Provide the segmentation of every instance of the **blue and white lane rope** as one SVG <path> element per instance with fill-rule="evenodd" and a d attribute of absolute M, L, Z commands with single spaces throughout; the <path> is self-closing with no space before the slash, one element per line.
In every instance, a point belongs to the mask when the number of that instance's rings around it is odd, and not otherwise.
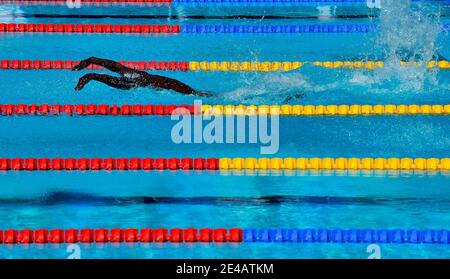
<path fill-rule="evenodd" d="M 368 229 L 288 229 L 277 228 L 273 229 L 243 229 L 243 242 L 284 242 L 307 243 L 317 242 L 320 243 L 380 243 L 403 244 L 450 244 L 450 230 L 420 230 L 412 229 L 408 230 L 398 229 L 393 229 L 389 230 L 383 229 L 376 230 Z"/>
<path fill-rule="evenodd" d="M 224 33 L 287 33 L 291 34 L 296 33 L 362 33 L 375 32 L 379 30 L 379 25 L 375 24 L 336 24 L 292 25 L 210 25 L 201 25 L 197 24 L 189 25 L 173 25 L 125 24 L 63 24 L 35 23 L 24 24 L 24 23 L 0 23 L 0 33 L 73 33 L 84 34 L 88 33 L 117 34 L 146 34 L 153 33 L 176 34 L 183 33 L 187 34 Z M 446 23 L 441 26 L 444 30 L 450 30 L 450 23 Z"/>
<path fill-rule="evenodd" d="M 323 24 L 319 25 L 180 25 L 180 33 L 365 33 L 378 31 L 380 25 L 374 24 Z M 442 24 L 443 30 L 450 30 L 450 23 Z"/>

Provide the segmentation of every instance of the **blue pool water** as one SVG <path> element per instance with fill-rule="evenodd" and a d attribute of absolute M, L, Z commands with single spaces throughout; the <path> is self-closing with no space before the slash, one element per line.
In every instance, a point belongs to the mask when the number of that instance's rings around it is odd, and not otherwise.
<path fill-rule="evenodd" d="M 280 104 L 290 96 L 303 92 L 303 98 L 291 100 L 291 104 L 449 104 L 450 71 L 400 66 L 397 50 L 417 54 L 425 62 L 437 53 L 450 60 L 450 37 L 439 27 L 448 21 L 449 5 L 406 5 L 406 1 L 387 1 L 381 10 L 361 7 L 316 8 L 288 7 L 203 8 L 177 6 L 169 7 L 114 7 L 71 9 L 60 7 L 0 5 L 0 21 L 21 23 L 238 24 L 335 24 L 374 23 L 381 25 L 381 32 L 350 34 L 183 34 L 169 35 L 41 34 L 0 34 L 1 59 L 67 59 L 78 60 L 93 56 L 119 60 L 196 61 L 307 61 L 383 59 L 387 66 L 374 71 L 320 68 L 308 66 L 287 73 L 159 72 L 187 83 L 198 89 L 214 92 L 216 96 L 202 101 L 209 104 Z M 0 172 L 0 229 L 154 227 L 326 228 L 385 229 L 450 229 L 450 182 L 448 173 L 434 172 L 278 172 L 201 171 L 103 172 Z M 100 116 L 78 117 L 6 117 L 0 117 L 0 157 L 261 157 L 258 144 L 174 144 L 169 136 L 174 123 L 169 117 L 118 117 Z M 273 157 L 450 157 L 450 129 L 449 116 L 429 116 L 281 117 L 280 122 L 280 149 Z M 0 92 L 3 104 L 33 103 L 152 104 L 192 104 L 195 98 L 170 92 L 147 89 L 120 91 L 92 82 L 82 92 L 72 91 L 81 73 L 61 70 L 38 71 L 0 70 Z M 367 244 L 293 243 L 242 243 L 238 244 L 104 244 L 80 245 L 82 258 L 368 258 Z M 380 244 L 383 258 L 450 258 L 448 245 Z M 68 258 L 67 245 L 0 245 L 0 258 Z M 260 15 L 321 16 L 317 18 L 265 19 L 197 19 L 188 17 L 195 15 L 240 15 Z M 43 15 L 138 15 L 147 14 L 181 16 L 186 18 L 109 18 L 37 17 Z M 370 18 L 336 18 L 335 15 L 362 15 Z M 164 202 L 146 203 L 146 198 L 165 198 Z M 265 198 L 277 196 L 281 202 L 267 203 Z"/>

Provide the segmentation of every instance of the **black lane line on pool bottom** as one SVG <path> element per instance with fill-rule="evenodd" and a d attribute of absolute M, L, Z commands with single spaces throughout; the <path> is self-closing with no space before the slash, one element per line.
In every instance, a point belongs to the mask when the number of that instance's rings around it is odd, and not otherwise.
<path fill-rule="evenodd" d="M 274 205 L 285 204 L 316 204 L 339 205 L 367 205 L 371 206 L 376 205 L 410 204 L 429 203 L 450 203 L 450 200 L 435 200 L 427 198 L 397 198 L 389 199 L 385 198 L 353 197 L 319 196 L 282 195 L 278 196 L 244 197 L 212 197 L 208 196 L 194 197 L 162 197 L 140 196 L 118 197 L 91 195 L 86 193 L 66 192 L 52 192 L 37 198 L 4 198 L 0 199 L 0 205 L 30 205 L 49 206 L 61 204 L 74 204 L 106 206 L 123 206 L 139 204 L 174 204 L 197 205 L 219 205 L 231 206 L 229 205 L 244 206 Z"/>

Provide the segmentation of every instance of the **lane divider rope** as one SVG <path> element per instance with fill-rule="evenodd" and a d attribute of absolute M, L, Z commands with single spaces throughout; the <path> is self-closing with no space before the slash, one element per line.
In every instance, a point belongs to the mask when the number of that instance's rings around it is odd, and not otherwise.
<path fill-rule="evenodd" d="M 144 6 L 167 5 L 171 5 L 172 0 L 78 0 L 82 7 L 87 6 L 131 6 L 129 5 L 136 6 Z M 67 6 L 67 0 L 0 0 L 0 4 L 6 5 L 10 4 L 17 5 L 28 6 L 32 5 L 35 6 L 41 5 L 58 6 Z"/>
<path fill-rule="evenodd" d="M 400 244 L 450 244 L 450 230 L 384 229 L 296 229 L 274 228 L 246 229 L 234 228 L 230 229 L 220 228 L 215 229 L 209 228 L 198 229 L 194 228 L 183 229 L 179 228 L 168 229 L 164 228 L 151 229 L 147 228 L 138 229 L 134 228 L 123 229 L 119 228 L 109 229 L 100 228 L 96 229 L 86 228 L 84 229 L 26 229 L 18 230 L 14 229 L 0 230 L 0 244 L 42 244 L 51 243 L 55 244 L 68 243 L 153 243 L 164 243 L 168 242 L 177 243 L 193 243 L 198 242 L 209 243 L 214 242 L 219 243 L 230 242 L 234 243 L 251 242 L 322 243 L 377 243 Z"/>
<path fill-rule="evenodd" d="M 441 176 L 450 176 L 450 171 L 430 170 L 390 170 L 386 169 L 382 170 L 374 170 L 376 169 L 368 170 L 329 170 L 323 169 L 319 170 L 315 169 L 299 170 L 291 170 L 287 169 L 279 170 L 263 170 L 237 169 L 235 170 L 220 170 L 216 173 L 210 173 L 210 175 L 228 176 L 259 176 L 263 177 L 268 176 L 280 176 L 280 175 L 292 177 L 308 177 L 312 176 L 331 177 L 341 176 L 352 177 L 387 177 L 392 178 L 396 177 L 401 178 L 406 178 L 417 175 L 430 177 Z"/>
<path fill-rule="evenodd" d="M 111 33 L 135 33 L 139 34 L 160 33 L 180 33 L 180 25 L 154 24 L 134 24 L 136 25 L 128 24 L 64 24 L 42 23 L 35 24 L 31 23 L 26 24 L 24 23 L 0 23 L 0 33 Z"/>
<path fill-rule="evenodd" d="M 384 67 L 384 61 L 311 61 L 313 62 L 305 61 L 267 61 L 257 62 L 245 61 L 241 62 L 227 61 L 190 61 L 188 66 L 190 71 L 229 71 L 233 72 L 242 71 L 270 72 L 277 71 L 290 71 L 298 69 L 306 65 L 335 69 L 341 68 L 346 69 L 361 69 L 372 70 Z M 450 69 L 450 62 L 445 60 L 438 61 L 430 61 L 425 63 L 427 68 L 431 68 Z M 423 63 L 417 62 L 411 62 L 401 61 L 398 63 L 402 66 L 414 66 L 419 67 L 423 65 Z"/>
<path fill-rule="evenodd" d="M 404 243 L 431 244 L 450 244 L 450 231 L 446 230 L 418 230 L 412 229 L 408 230 L 396 229 L 387 230 L 383 229 L 374 230 L 370 229 L 289 229 L 245 229 L 243 232 L 243 242 L 289 242 L 310 243 L 314 242 L 329 243 L 383 243 L 400 244 Z"/>
<path fill-rule="evenodd" d="M 444 158 L 440 159 L 434 158 L 371 158 L 219 158 L 219 169 L 224 170 L 239 170 L 243 169 L 248 170 L 334 170 L 450 170 L 450 158 Z"/>
<path fill-rule="evenodd" d="M 280 71 L 285 72 L 299 69 L 304 66 L 310 66 L 327 68 L 332 69 L 353 69 L 372 70 L 384 67 L 384 61 L 281 61 L 199 61 L 120 61 L 120 63 L 128 67 L 141 70 L 176 71 L 229 72 L 276 72 Z M 75 65 L 80 62 L 76 60 L 20 60 L 16 59 L 8 60 L 0 60 L 0 70 L 70 70 Z M 438 61 L 430 61 L 425 63 L 400 61 L 399 65 L 403 66 L 428 67 L 426 68 L 450 69 L 450 61 L 442 60 Z M 90 65 L 87 69 L 92 69 L 99 70 L 104 68 L 96 65 Z"/>
<path fill-rule="evenodd" d="M 224 4 L 228 3 L 234 5 L 265 5 L 272 6 L 274 5 L 285 6 L 297 5 L 306 6 L 363 6 L 371 8 L 377 8 L 377 0 L 173 0 L 173 4 L 194 4 L 201 5 Z M 412 0 L 413 3 L 429 3 L 450 4 L 450 0 Z"/>
<path fill-rule="evenodd" d="M 371 8 L 376 8 L 375 2 L 372 0 L 79 0 L 81 4 L 86 6 L 93 5 L 97 6 L 102 5 L 146 5 L 162 3 L 177 5 L 208 5 L 208 6 L 212 5 L 255 6 L 324 6 L 322 5 L 331 6 L 365 6 Z M 40 5 L 66 5 L 66 0 L 0 0 L 0 4 Z M 450 0 L 412 0 L 412 2 L 420 3 L 429 2 L 433 3 L 446 4 L 450 3 Z"/>
<path fill-rule="evenodd" d="M 55 158 L 51 159 L 47 158 L 15 158 L 11 159 L 7 158 L 0 158 L 0 171 L 17 170 L 15 171 L 24 170 L 32 171 L 35 170 L 51 170 L 55 171 L 64 170 L 147 170 L 208 170 L 219 170 L 219 159 L 215 158 L 169 158 L 117 158 L 81 158 L 77 159 L 73 158 Z"/>
<path fill-rule="evenodd" d="M 215 229 L 205 228 L 199 230 L 194 228 L 182 229 L 176 228 L 172 229 L 160 228 L 155 229 L 145 228 L 139 230 L 135 228 L 122 229 L 118 228 L 109 230 L 101 228 L 97 229 L 86 228 L 81 230 L 75 229 L 53 229 L 49 230 L 45 229 L 38 229 L 34 230 L 28 229 L 19 230 L 11 229 L 3 231 L 0 230 L 0 243 L 9 244 L 28 244 L 35 243 L 39 244 L 52 243 L 102 243 L 141 242 L 145 243 L 154 242 L 172 242 L 176 243 L 185 242 L 242 242 L 242 230 L 237 228 L 228 229 L 220 228 Z"/>
<path fill-rule="evenodd" d="M 41 23 L 36 24 L 34 23 L 0 23 L 0 33 L 110 33 L 114 33 L 118 34 L 127 33 L 141 34 L 158 33 L 364 33 L 377 31 L 379 26 L 375 24 L 332 24 L 310 25 L 197 25 L 169 25 L 165 24 L 161 25 L 139 24 L 73 24 L 69 23 L 65 24 Z M 443 30 L 450 30 L 450 23 L 442 25 Z"/>
<path fill-rule="evenodd" d="M 129 158 L 20 158 L 0 158 L 0 171 L 60 171 L 64 170 L 68 171 L 109 170 L 416 170 L 420 171 L 425 170 L 436 170 L 446 171 L 450 170 L 450 158 L 330 158 L 254 158 L 251 157 L 247 158 Z"/>
<path fill-rule="evenodd" d="M 33 104 L 29 105 L 25 104 L 0 104 L 0 115 L 7 116 L 35 115 L 44 116 L 66 115 L 73 116 L 139 116 L 183 114 L 200 115 L 237 115 L 241 116 L 262 115 L 303 116 L 331 116 L 335 115 L 342 116 L 369 115 L 450 115 L 450 104 L 444 105 L 419 105 L 415 104 L 407 105 L 311 105 L 247 105 L 178 105 L 126 104 L 122 105 L 92 104 Z"/>
<path fill-rule="evenodd" d="M 328 24 L 296 25 L 272 25 L 268 24 L 262 25 L 206 25 L 195 24 L 191 25 L 180 25 L 180 33 L 290 33 L 288 34 L 295 33 L 363 33 L 376 32 L 379 28 L 379 24 Z M 444 24 L 440 27 L 444 30 L 450 29 L 450 24 Z"/>
<path fill-rule="evenodd" d="M 234 105 L 212 105 L 202 105 L 202 113 L 206 115 L 274 115 L 297 116 L 330 115 L 361 115 L 404 114 L 444 114 L 450 114 L 450 105 L 413 105 L 359 105 L 355 105 L 269 105 L 261 105 L 257 106 L 251 105 L 246 106 L 242 105 L 232 106 Z"/>
<path fill-rule="evenodd" d="M 18 70 L 69 70 L 73 68 L 73 67 L 80 62 L 76 60 L 0 60 L 0 69 L 5 70 L 11 69 Z M 120 61 L 121 64 L 131 68 L 142 70 L 150 70 L 173 71 L 189 71 L 189 62 L 183 61 Z M 103 69 L 103 67 L 96 65 L 91 65 L 86 69 L 94 69 L 98 70 Z"/>

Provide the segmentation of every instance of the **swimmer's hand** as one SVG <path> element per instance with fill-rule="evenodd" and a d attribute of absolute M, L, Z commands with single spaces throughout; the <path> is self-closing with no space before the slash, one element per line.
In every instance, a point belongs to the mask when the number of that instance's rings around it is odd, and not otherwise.
<path fill-rule="evenodd" d="M 89 62 L 85 60 L 81 60 L 83 61 L 80 61 L 80 63 L 74 66 L 73 65 L 72 71 L 77 71 L 82 70 L 89 66 Z"/>
<path fill-rule="evenodd" d="M 73 89 L 76 91 L 80 91 L 84 86 L 85 85 L 81 85 L 79 84 Z"/>
<path fill-rule="evenodd" d="M 195 95 L 203 97 L 210 97 L 214 96 L 214 94 L 206 91 L 198 91 L 193 94 Z"/>
<path fill-rule="evenodd" d="M 89 82 L 90 82 L 93 76 L 93 74 L 87 74 L 80 78 L 75 88 L 74 89 L 75 91 L 79 91 L 84 88 L 85 85 Z"/>

